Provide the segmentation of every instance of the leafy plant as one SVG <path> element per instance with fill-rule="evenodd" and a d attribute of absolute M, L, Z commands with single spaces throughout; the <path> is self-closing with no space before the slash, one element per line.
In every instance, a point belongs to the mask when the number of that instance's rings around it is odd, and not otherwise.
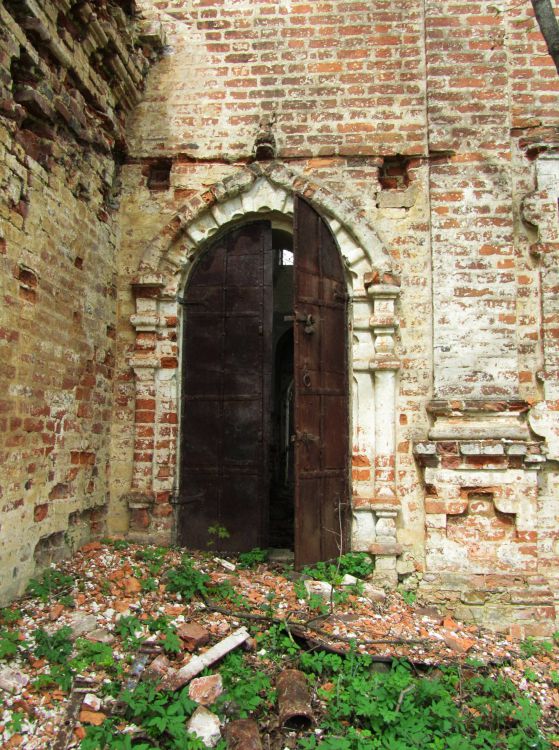
<path fill-rule="evenodd" d="M 531 637 L 529 637 L 519 643 L 519 647 L 522 655 L 526 658 L 543 654 L 550 654 L 553 650 L 553 643 L 549 641 L 538 641 Z"/>
<path fill-rule="evenodd" d="M 69 691 L 71 687 L 73 679 L 73 673 L 69 666 L 65 664 L 55 664 L 50 666 L 50 672 L 41 674 L 35 679 L 33 686 L 38 690 L 55 685 L 64 691 Z"/>
<path fill-rule="evenodd" d="M 44 658 L 52 664 L 65 664 L 73 648 L 70 638 L 72 631 L 69 626 L 65 626 L 50 634 L 40 628 L 35 631 L 34 636 L 36 645 L 34 650 L 36 658 Z"/>
<path fill-rule="evenodd" d="M 206 585 L 210 579 L 208 575 L 197 570 L 194 566 L 190 557 L 186 554 L 182 557 L 180 565 L 176 568 L 169 570 L 167 574 L 167 582 L 166 586 L 168 591 L 179 593 L 188 602 L 198 594 L 207 595 L 207 590 Z"/>
<path fill-rule="evenodd" d="M 205 750 L 205 743 L 186 731 L 186 722 L 197 705 L 188 696 L 188 687 L 178 693 L 159 691 L 153 683 L 143 681 L 132 691 L 125 691 L 121 697 L 126 707 L 125 718 L 129 724 L 135 726 L 142 735 L 142 740 L 134 739 L 131 734 L 123 734 L 114 719 L 108 719 L 99 727 L 88 727 L 86 736 L 80 746 L 81 750 L 147 750 L 155 747 L 173 750 Z M 217 750 L 225 750 L 225 743 L 221 741 L 216 745 Z"/>
<path fill-rule="evenodd" d="M 225 526 L 218 523 L 214 524 L 209 526 L 208 529 L 209 541 L 208 539 L 207 546 L 211 548 L 219 546 L 218 541 L 226 539 L 230 537 L 230 533 Z"/>
<path fill-rule="evenodd" d="M 351 575 L 358 578 L 366 578 L 374 571 L 374 564 L 368 554 L 363 552 L 346 553 L 333 561 L 315 563 L 314 567 L 304 567 L 302 573 L 316 580 L 320 580 L 328 582 L 334 585 L 338 585 L 345 575 Z"/>
<path fill-rule="evenodd" d="M 154 576 L 158 575 L 164 563 L 168 551 L 169 550 L 163 547 L 147 547 L 147 548 L 140 550 L 136 553 L 136 558 L 148 564 L 148 569 L 151 575 Z"/>
<path fill-rule="evenodd" d="M 243 552 L 238 555 L 237 561 L 238 567 L 244 569 L 251 568 L 266 561 L 268 557 L 268 551 L 257 547 L 247 552 Z"/>
<path fill-rule="evenodd" d="M 19 635 L 17 632 L 6 629 L 0 629 L 0 660 L 7 660 L 17 655 L 19 643 Z"/>
<path fill-rule="evenodd" d="M 82 672 L 92 665 L 106 669 L 113 667 L 115 665 L 115 661 L 112 647 L 107 644 L 94 642 L 84 638 L 78 638 L 75 645 L 77 654 L 70 662 L 71 667 L 78 672 Z"/>
<path fill-rule="evenodd" d="M 180 653 L 182 646 L 181 640 L 176 633 L 176 628 L 170 624 L 168 617 L 163 615 L 156 618 L 150 617 L 146 622 L 146 626 L 151 633 L 161 633 L 163 639 L 162 644 L 165 651 L 169 653 Z"/>
<path fill-rule="evenodd" d="M 22 618 L 22 613 L 20 609 L 12 609 L 8 607 L 0 609 L 0 622 L 9 625 L 13 624 Z"/>
<path fill-rule="evenodd" d="M 135 649 L 142 643 L 143 639 L 142 635 L 144 626 L 142 622 L 136 617 L 132 615 L 123 615 L 118 621 L 116 625 L 116 632 L 120 635 L 123 640 L 125 647 L 131 649 Z"/>
<path fill-rule="evenodd" d="M 89 726 L 86 730 L 86 737 L 80 742 L 80 750 L 150 750 L 154 747 L 153 743 L 133 741 L 131 733 L 123 734 L 118 727 L 115 719 L 108 719 L 100 726 Z"/>
<path fill-rule="evenodd" d="M 300 652 L 300 647 L 292 638 L 286 625 L 282 623 L 278 623 L 271 626 L 263 633 L 257 635 L 256 639 L 265 656 L 275 661 L 282 661 L 286 656 L 289 658 Z"/>
<path fill-rule="evenodd" d="M 128 541 L 124 539 L 115 539 L 107 537 L 100 539 L 102 543 L 108 546 L 112 546 L 115 550 L 119 551 L 123 551 L 129 548 L 130 545 Z"/>
<path fill-rule="evenodd" d="M 297 746 L 302 750 L 405 750 L 412 748 L 422 750 L 487 750 L 500 748 L 510 750 L 544 749 L 549 747 L 538 729 L 539 710 L 506 679 L 478 675 L 465 680 L 455 668 L 440 669 L 440 674 L 416 677 L 407 662 L 395 661 L 388 673 L 372 672 L 370 656 L 357 654 L 353 649 L 346 658 L 330 654 L 303 654 L 300 661 L 302 667 L 316 674 L 320 680 L 328 680 L 318 692 L 326 707 L 326 716 L 323 725 L 324 739 L 313 736 L 302 738 Z"/>
<path fill-rule="evenodd" d="M 417 596 L 416 591 L 411 590 L 401 588 L 403 589 L 399 589 L 401 595 L 403 600 L 408 606 L 412 606 L 416 602 Z"/>
<path fill-rule="evenodd" d="M 223 581 L 218 584 L 212 586 L 208 591 L 212 599 L 228 603 L 232 607 L 239 609 L 250 609 L 249 605 L 245 597 L 237 591 L 230 581 Z"/>
<path fill-rule="evenodd" d="M 9 732 L 13 734 L 18 733 L 22 730 L 24 722 L 26 718 L 26 714 L 22 712 L 18 711 L 13 711 L 9 719 L 6 724 L 6 728 Z"/>
<path fill-rule="evenodd" d="M 227 716 L 238 718 L 246 718 L 264 704 L 272 705 L 275 696 L 270 679 L 263 671 L 248 667 L 241 653 L 235 652 L 230 652 L 223 661 L 220 670 L 224 686 L 224 691 L 215 705 L 218 711 L 227 707 Z"/>
<path fill-rule="evenodd" d="M 149 576 L 149 577 L 140 579 L 140 584 L 142 592 L 154 592 L 157 588 L 157 582 L 153 577 Z"/>
<path fill-rule="evenodd" d="M 73 587 L 75 583 L 74 577 L 63 573 L 53 568 L 45 570 L 41 579 L 31 578 L 28 583 L 26 591 L 33 596 L 40 598 L 43 602 L 47 602 L 52 595 L 60 595 Z"/>

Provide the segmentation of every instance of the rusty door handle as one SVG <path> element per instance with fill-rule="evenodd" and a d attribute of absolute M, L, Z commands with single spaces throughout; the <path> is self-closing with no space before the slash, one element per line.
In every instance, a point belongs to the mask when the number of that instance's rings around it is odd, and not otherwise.
<path fill-rule="evenodd" d="M 289 322 L 298 322 L 304 324 L 304 333 L 311 334 L 315 332 L 316 328 L 316 322 L 312 315 L 313 314 L 303 314 L 296 311 L 293 315 L 288 315 L 284 316 L 284 321 Z"/>

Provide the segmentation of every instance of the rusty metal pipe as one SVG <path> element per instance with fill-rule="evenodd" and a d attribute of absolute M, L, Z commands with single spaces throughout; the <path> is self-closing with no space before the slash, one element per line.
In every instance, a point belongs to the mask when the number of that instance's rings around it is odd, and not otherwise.
<path fill-rule="evenodd" d="M 314 724 L 315 719 L 311 704 L 311 694 L 305 674 L 299 670 L 289 669 L 283 671 L 278 677 L 276 684 L 277 691 L 280 725 L 287 728 L 300 730 L 309 728 Z"/>
<path fill-rule="evenodd" d="M 257 723 L 253 720 L 249 719 L 240 719 L 227 724 L 224 729 L 224 736 L 227 742 L 227 746 L 228 750 L 262 750 L 262 746 Z"/>

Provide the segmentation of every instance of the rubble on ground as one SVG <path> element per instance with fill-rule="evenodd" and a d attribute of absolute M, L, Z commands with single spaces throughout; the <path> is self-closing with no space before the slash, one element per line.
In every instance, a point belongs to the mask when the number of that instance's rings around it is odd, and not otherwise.
<path fill-rule="evenodd" d="M 90 543 L 55 569 L 74 582 L 66 590 L 24 597 L 1 612 L 0 633 L 9 634 L 10 644 L 0 663 L 0 747 L 33 750 L 78 748 L 89 726 L 100 726 L 108 718 L 122 716 L 122 702 L 107 689 L 116 672 L 129 690 L 146 678 L 175 691 L 186 685 L 190 699 L 199 704 L 188 725 L 211 748 L 223 737 L 234 737 L 255 731 L 250 722 L 227 729 L 211 708 L 225 690 L 217 668 L 224 655 L 236 649 L 248 659 L 259 660 L 275 679 L 290 661 L 279 666 L 269 660 L 258 639 L 273 626 L 282 622 L 293 643 L 308 649 L 344 654 L 352 647 L 383 664 L 395 659 L 407 659 L 419 669 L 451 664 L 499 666 L 506 675 L 542 708 L 544 725 L 552 732 L 559 732 L 559 674 L 557 670 L 558 643 L 551 650 L 524 647 L 509 636 L 483 630 L 476 625 L 459 623 L 446 614 L 394 592 L 385 592 L 366 581 L 342 579 L 339 586 L 299 579 L 288 564 L 260 563 L 251 569 L 201 552 L 188 553 L 206 594 L 188 598 L 170 590 L 168 571 L 179 566 L 184 551 L 107 541 Z M 61 644 L 74 665 L 72 684 L 63 685 L 51 678 L 57 667 L 38 651 L 36 633 L 45 632 L 47 640 L 62 630 L 69 645 Z M 276 742 L 265 747 L 294 747 L 276 725 Z M 89 653 L 93 653 L 93 662 L 75 663 L 75 653 Z M 310 718 L 315 709 L 305 708 Z M 255 717 L 240 717 L 241 723 Z M 258 737 L 249 741 L 258 746 Z"/>

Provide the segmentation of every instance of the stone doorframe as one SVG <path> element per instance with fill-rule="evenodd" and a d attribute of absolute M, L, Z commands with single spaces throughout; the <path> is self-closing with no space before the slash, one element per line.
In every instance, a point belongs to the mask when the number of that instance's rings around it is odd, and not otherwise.
<path fill-rule="evenodd" d="M 376 558 L 377 581 L 397 584 L 396 558 L 402 551 L 396 540 L 396 523 L 400 508 L 395 486 L 397 373 L 400 365 L 395 353 L 396 303 L 400 290 L 389 256 L 375 232 L 352 205 L 280 163 L 273 162 L 265 166 L 257 163 L 245 168 L 188 201 L 145 250 L 133 287 L 136 309 L 130 320 L 136 331 L 136 347 L 129 361 L 135 376 L 136 395 L 133 484 L 127 500 L 130 511 L 130 534 L 134 539 L 172 543 L 175 524 L 173 506 L 178 474 L 177 452 L 179 415 L 180 355 L 177 342 L 182 311 L 179 301 L 186 287 L 193 263 L 207 243 L 234 225 L 251 219 L 280 217 L 293 221 L 293 194 L 303 195 L 321 214 L 334 234 L 343 260 L 349 297 L 350 338 L 349 369 L 352 447 L 352 549 L 371 552 Z"/>

